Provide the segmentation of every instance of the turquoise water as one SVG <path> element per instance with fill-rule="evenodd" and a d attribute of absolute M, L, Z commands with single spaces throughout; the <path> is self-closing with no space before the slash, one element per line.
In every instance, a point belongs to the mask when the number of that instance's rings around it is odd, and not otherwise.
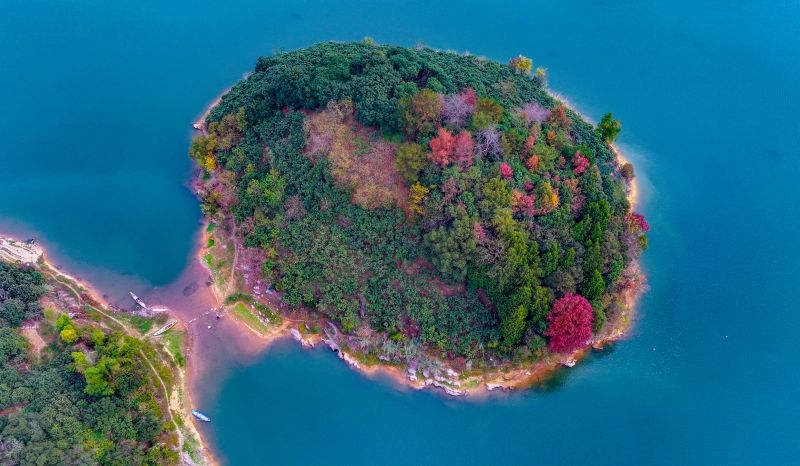
<path fill-rule="evenodd" d="M 306 2 L 215 2 L 57 3 L 47 4 L 0 2 L 0 161 L 0 214 L 3 231 L 40 238 L 56 259 L 103 288 L 129 281 L 160 287 L 174 281 L 188 261 L 201 212 L 185 184 L 191 168 L 185 156 L 192 121 L 216 95 L 252 67 L 258 55 L 327 40 L 355 40 L 371 35 L 376 41 L 413 45 L 420 37 L 430 46 L 504 59 L 523 53 L 549 70 L 551 88 L 564 94 L 591 119 L 610 111 L 624 123 L 621 144 L 639 172 L 641 209 L 651 222 L 650 246 L 642 263 L 651 288 L 641 302 L 633 334 L 611 351 L 567 371 L 548 388 L 465 403 L 431 394 L 399 390 L 386 381 L 371 381 L 349 370 L 327 351 L 305 351 L 288 342 L 275 345 L 258 362 L 215 373 L 205 383 L 199 402 L 215 421 L 205 426 L 216 452 L 231 464 L 349 463 L 420 464 L 450 463 L 736 464 L 800 462 L 799 338 L 800 252 L 795 246 L 800 229 L 800 197 L 795 180 L 800 164 L 800 93 L 800 3 L 754 1 L 682 2 L 520 2 L 497 5 L 484 2 Z"/>

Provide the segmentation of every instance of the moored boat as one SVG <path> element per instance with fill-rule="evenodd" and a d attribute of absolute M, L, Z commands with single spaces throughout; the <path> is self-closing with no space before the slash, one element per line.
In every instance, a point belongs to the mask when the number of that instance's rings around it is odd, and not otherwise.
<path fill-rule="evenodd" d="M 143 308 L 146 309 L 148 309 L 147 305 L 137 296 L 132 292 L 130 292 L 131 297 L 133 298 L 135 302 Z"/>
<path fill-rule="evenodd" d="M 207 415 L 201 412 L 196 410 L 191 410 L 191 414 L 198 419 L 205 422 L 209 422 L 212 420 Z"/>

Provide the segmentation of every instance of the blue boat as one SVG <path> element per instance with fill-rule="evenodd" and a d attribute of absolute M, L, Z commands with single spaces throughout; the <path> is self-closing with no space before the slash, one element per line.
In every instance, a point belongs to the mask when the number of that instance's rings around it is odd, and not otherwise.
<path fill-rule="evenodd" d="M 212 420 L 207 415 L 201 412 L 196 410 L 191 410 L 191 414 L 198 419 L 205 422 L 209 422 Z"/>

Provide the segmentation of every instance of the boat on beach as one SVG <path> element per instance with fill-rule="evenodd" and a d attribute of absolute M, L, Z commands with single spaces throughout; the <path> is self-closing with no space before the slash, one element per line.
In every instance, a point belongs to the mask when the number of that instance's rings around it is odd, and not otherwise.
<path fill-rule="evenodd" d="M 210 422 L 212 420 L 207 415 L 201 412 L 196 410 L 192 410 L 191 413 L 193 416 L 199 420 L 206 422 Z"/>
<path fill-rule="evenodd" d="M 135 302 L 143 308 L 146 309 L 148 309 L 147 305 L 137 296 L 132 292 L 130 292 L 131 297 L 133 298 Z"/>

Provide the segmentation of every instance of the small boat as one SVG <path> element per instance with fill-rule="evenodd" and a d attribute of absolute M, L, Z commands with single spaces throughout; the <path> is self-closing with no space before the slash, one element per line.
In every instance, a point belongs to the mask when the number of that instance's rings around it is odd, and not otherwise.
<path fill-rule="evenodd" d="M 152 334 L 152 336 L 158 336 L 164 333 L 174 326 L 178 322 L 177 320 L 173 320 Z"/>
<path fill-rule="evenodd" d="M 192 410 L 191 413 L 193 416 L 199 420 L 206 422 L 210 422 L 212 420 L 208 416 L 201 412 L 196 410 Z"/>
<path fill-rule="evenodd" d="M 131 297 L 133 298 L 135 302 L 143 308 L 146 309 L 148 309 L 147 305 L 137 296 L 134 293 L 130 292 Z"/>
<path fill-rule="evenodd" d="M 575 366 L 577 361 L 575 359 L 571 358 L 569 360 L 563 363 L 565 366 L 569 367 L 573 367 Z"/>

